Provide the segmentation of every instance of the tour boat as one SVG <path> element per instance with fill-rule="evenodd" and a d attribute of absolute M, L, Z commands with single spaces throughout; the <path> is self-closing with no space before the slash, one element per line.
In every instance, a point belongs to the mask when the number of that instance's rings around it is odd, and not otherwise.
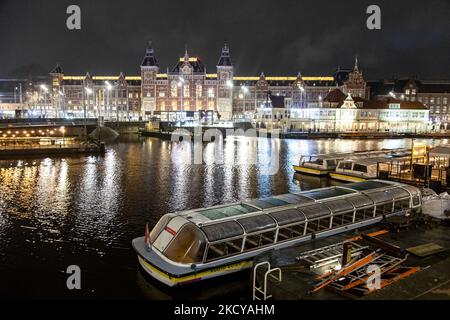
<path fill-rule="evenodd" d="M 335 153 L 333 154 L 328 154 L 306 155 L 302 155 L 298 165 L 294 165 L 293 167 L 296 172 L 322 176 L 328 175 L 329 171 L 334 171 L 339 160 L 343 159 L 351 155 L 347 153 Z"/>
<path fill-rule="evenodd" d="M 169 286 L 183 285 L 235 272 L 252 267 L 252 259 L 257 255 L 268 250 L 277 249 L 290 246 L 374 224 L 391 215 L 404 215 L 420 208 L 422 201 L 420 190 L 414 186 L 381 180 L 363 182 L 280 195 L 271 197 L 163 215 L 150 233 L 147 226 L 145 236 L 136 238 L 131 242 L 137 254 L 139 263 L 145 272 L 157 280 Z"/>
<path fill-rule="evenodd" d="M 298 173 L 311 174 L 321 176 L 325 176 L 336 170 L 337 165 L 339 161 L 347 159 L 371 158 L 384 156 L 395 157 L 403 157 L 411 154 L 411 150 L 400 148 L 395 149 L 388 149 L 365 151 L 356 151 L 352 153 L 336 153 L 324 154 L 302 155 L 298 165 L 293 165 L 294 170 Z M 363 181 L 354 179 L 353 181 Z"/>
<path fill-rule="evenodd" d="M 404 171 L 404 164 L 400 164 L 402 159 L 407 159 L 407 157 L 401 153 L 390 155 L 390 156 L 367 158 L 346 159 L 339 161 L 339 162 L 334 172 L 330 172 L 330 177 L 333 179 L 348 182 L 356 182 L 365 181 L 369 179 L 374 179 L 378 177 L 378 173 L 383 171 L 393 174 L 397 174 Z M 408 161 L 407 165 L 408 169 L 410 164 Z"/>

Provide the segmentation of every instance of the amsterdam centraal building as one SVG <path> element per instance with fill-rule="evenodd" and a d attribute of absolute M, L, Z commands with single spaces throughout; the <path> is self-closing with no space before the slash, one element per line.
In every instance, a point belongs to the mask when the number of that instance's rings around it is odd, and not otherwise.
<path fill-rule="evenodd" d="M 333 89 L 338 88 L 347 94 L 367 99 L 369 90 L 357 65 L 356 59 L 354 68 L 347 70 L 339 70 L 332 76 L 303 77 L 299 72 L 296 76 L 266 76 L 263 72 L 258 76 L 238 76 L 234 67 L 229 46 L 224 44 L 215 67 L 215 73 L 207 73 L 205 65 L 198 57 L 191 57 L 186 50 L 171 69 L 161 68 L 155 51 L 150 42 L 140 66 L 140 75 L 125 75 L 121 72 L 118 76 L 84 75 L 66 75 L 58 64 L 50 73 L 51 84 L 36 84 L 33 92 L 27 92 L 27 108 L 30 116 L 81 118 L 85 116 L 90 118 L 102 117 L 108 120 L 146 120 L 157 117 L 163 121 L 215 120 L 248 119 L 253 118 L 257 109 L 270 104 L 270 96 L 283 96 L 286 108 L 302 108 L 316 106 Z"/>

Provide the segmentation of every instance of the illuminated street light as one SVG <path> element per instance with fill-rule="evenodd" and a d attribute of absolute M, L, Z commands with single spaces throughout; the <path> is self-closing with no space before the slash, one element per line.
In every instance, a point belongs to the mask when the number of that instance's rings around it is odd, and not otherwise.
<path fill-rule="evenodd" d="M 85 87 L 85 89 L 88 94 L 92 94 L 93 92 L 93 90 L 91 88 L 87 87 Z"/>

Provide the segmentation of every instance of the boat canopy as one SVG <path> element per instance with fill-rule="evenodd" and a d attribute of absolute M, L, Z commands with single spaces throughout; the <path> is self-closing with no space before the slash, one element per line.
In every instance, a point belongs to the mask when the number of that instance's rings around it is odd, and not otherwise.
<path fill-rule="evenodd" d="M 202 209 L 195 209 L 173 214 L 164 215 L 152 231 L 150 241 L 155 248 L 170 260 L 176 263 L 204 263 L 254 249 L 299 237 L 322 230 L 360 221 L 395 210 L 403 210 L 419 207 L 421 202 L 420 191 L 415 187 L 399 183 L 377 180 L 372 180 L 339 186 L 288 194 Z"/>

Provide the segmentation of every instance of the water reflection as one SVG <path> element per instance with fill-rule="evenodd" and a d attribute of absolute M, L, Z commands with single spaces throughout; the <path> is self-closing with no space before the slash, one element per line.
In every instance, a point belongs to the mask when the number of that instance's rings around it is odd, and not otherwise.
<path fill-rule="evenodd" d="M 104 157 L 82 156 L 59 158 L 0 160 L 0 283 L 0 295 L 6 292 L 13 296 L 21 296 L 23 292 L 17 284 L 29 270 L 37 270 L 36 279 L 42 278 L 46 284 L 29 290 L 40 293 L 44 297 L 53 295 L 62 287 L 53 274 L 61 274 L 66 266 L 75 262 L 83 266 L 92 277 L 86 285 L 100 297 L 142 297 L 142 292 L 136 280 L 136 260 L 130 245 L 132 238 L 143 233 L 145 223 L 155 224 L 164 213 L 234 201 L 326 186 L 331 183 L 328 179 L 294 174 L 292 164 L 297 163 L 301 154 L 341 152 L 387 148 L 411 147 L 411 139 L 361 140 L 330 139 L 326 140 L 271 140 L 245 137 L 228 139 L 205 143 L 173 142 L 150 138 L 129 138 L 109 144 Z M 202 150 L 202 163 L 194 164 L 194 152 L 197 147 Z M 416 139 L 417 143 L 437 144 L 441 141 Z M 275 162 L 279 168 L 270 175 L 266 174 Z"/>

